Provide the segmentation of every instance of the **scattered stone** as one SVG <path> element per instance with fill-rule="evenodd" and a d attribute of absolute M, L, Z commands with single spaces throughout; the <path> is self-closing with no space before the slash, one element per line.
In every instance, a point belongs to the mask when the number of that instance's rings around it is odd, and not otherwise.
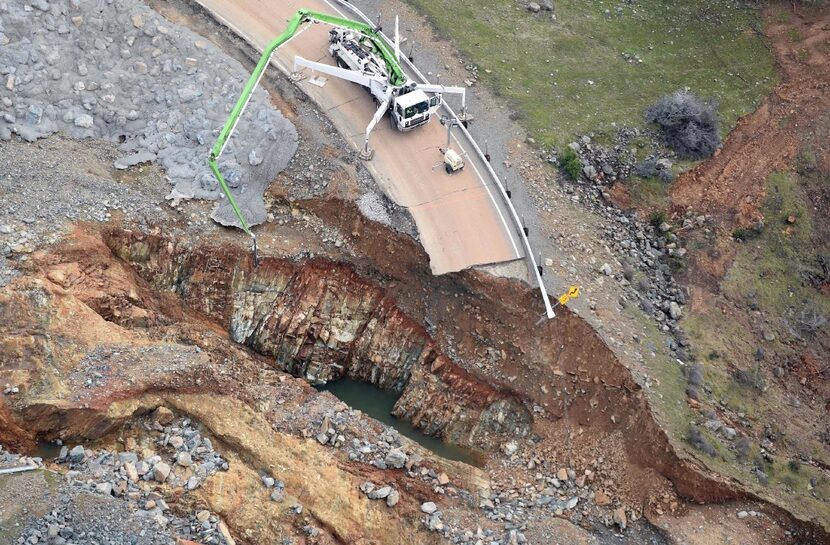
<path fill-rule="evenodd" d="M 749 515 L 750 514 L 746 511 L 742 510 L 737 513 L 737 518 L 740 519 L 744 519 L 748 517 Z"/>
<path fill-rule="evenodd" d="M 430 531 L 435 531 L 437 532 L 443 530 L 444 526 L 440 518 L 436 515 L 433 515 L 428 518 L 427 526 Z"/>
<path fill-rule="evenodd" d="M 371 499 L 386 499 L 392 491 L 392 487 L 387 485 L 376 489 L 370 492 L 367 496 Z"/>
<path fill-rule="evenodd" d="M 166 426 L 172 423 L 175 417 L 174 413 L 171 410 L 164 406 L 160 406 L 155 409 L 152 416 L 153 420 L 157 422 L 163 426 Z"/>
<path fill-rule="evenodd" d="M 433 502 L 424 502 L 426 503 L 422 503 L 420 508 L 422 512 L 423 512 L 430 515 L 435 513 L 437 510 L 437 505 Z"/>
<path fill-rule="evenodd" d="M 605 275 L 610 277 L 613 273 L 613 272 L 609 264 L 608 263 L 604 263 L 600 268 L 600 272 Z"/>
<path fill-rule="evenodd" d="M 510 440 L 502 445 L 502 450 L 506 456 L 511 456 L 518 451 L 518 443 L 514 440 Z"/>
<path fill-rule="evenodd" d="M 669 304 L 669 314 L 671 318 L 675 320 L 679 319 L 682 313 L 681 309 L 677 302 L 671 301 Z"/>
<path fill-rule="evenodd" d="M 74 118 L 74 125 L 82 128 L 91 129 L 94 125 L 94 120 L 92 116 L 88 114 L 80 114 Z"/>
<path fill-rule="evenodd" d="M 165 482 L 170 474 L 171 470 L 170 466 L 164 462 L 158 462 L 153 468 L 153 477 L 156 481 L 161 483 Z"/>
<path fill-rule="evenodd" d="M 627 525 L 627 519 L 625 509 L 622 507 L 613 510 L 613 520 L 616 525 L 618 525 L 621 530 L 625 530 Z"/>
<path fill-rule="evenodd" d="M 400 493 L 396 490 L 392 489 L 386 498 L 386 502 L 388 507 L 393 507 L 399 503 L 400 499 Z"/>
<path fill-rule="evenodd" d="M 602 490 L 600 490 L 595 493 L 594 498 L 594 503 L 599 506 L 605 506 L 610 504 L 610 497 Z"/>
<path fill-rule="evenodd" d="M 403 468 L 407 460 L 407 456 L 402 450 L 398 449 L 393 449 L 389 451 L 384 460 L 387 466 L 389 467 L 398 469 Z"/>
<path fill-rule="evenodd" d="M 176 459 L 177 464 L 183 467 L 190 467 L 193 463 L 190 453 L 186 451 L 182 451 L 177 454 Z"/>
<path fill-rule="evenodd" d="M 106 495 L 111 495 L 113 488 L 112 483 L 107 482 L 104 482 L 96 484 L 96 492 Z"/>
<path fill-rule="evenodd" d="M 82 446 L 78 445 L 71 449 L 69 453 L 69 458 L 70 462 L 75 463 L 80 463 L 84 460 L 85 456 L 85 451 Z"/>
<path fill-rule="evenodd" d="M 284 492 L 284 488 L 278 487 L 273 489 L 270 495 L 270 500 L 276 502 L 281 503 L 285 500 Z"/>
<path fill-rule="evenodd" d="M 128 480 L 131 482 L 137 482 L 139 477 L 137 472 L 136 465 L 132 462 L 125 462 L 123 466 Z"/>
<path fill-rule="evenodd" d="M 538 13 L 541 11 L 541 7 L 538 3 L 534 2 L 530 2 L 527 7 L 528 10 L 533 13 Z"/>

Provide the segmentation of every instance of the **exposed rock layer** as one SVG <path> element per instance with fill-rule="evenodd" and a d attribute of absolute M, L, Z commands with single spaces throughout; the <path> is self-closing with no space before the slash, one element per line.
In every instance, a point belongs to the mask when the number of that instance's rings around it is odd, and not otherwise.
<path fill-rule="evenodd" d="M 349 378 L 373 383 L 381 388 L 402 394 L 394 408 L 397 417 L 408 419 L 426 432 L 459 443 L 486 443 L 502 431 L 523 435 L 529 430 L 531 418 L 514 394 L 496 389 L 453 363 L 421 326 L 405 315 L 382 289 L 364 280 L 347 266 L 321 261 L 300 263 L 268 258 L 254 268 L 250 257 L 240 252 L 204 247 L 190 249 L 163 238 L 126 231 L 111 231 L 106 238 L 111 251 L 127 262 L 157 290 L 174 290 L 191 309 L 204 313 L 228 327 L 233 340 L 273 359 L 276 367 L 317 382 Z"/>

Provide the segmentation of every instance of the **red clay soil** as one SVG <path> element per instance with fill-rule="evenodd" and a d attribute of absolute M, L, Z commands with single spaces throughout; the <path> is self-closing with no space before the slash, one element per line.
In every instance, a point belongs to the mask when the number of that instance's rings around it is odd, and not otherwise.
<path fill-rule="evenodd" d="M 722 228 L 721 235 L 706 251 L 690 256 L 692 270 L 702 273 L 689 275 L 712 286 L 725 274 L 734 257 L 735 247 L 730 241 L 732 230 L 741 227 L 750 227 L 763 218 L 759 210 L 764 200 L 766 180 L 773 172 L 792 170 L 805 140 L 817 132 L 816 125 L 830 113 L 830 4 L 819 8 L 800 7 L 797 11 L 789 4 L 780 3 L 764 7 L 765 34 L 775 55 L 782 81 L 754 112 L 742 118 L 727 139 L 723 148 L 716 156 L 681 176 L 672 187 L 670 197 L 673 214 L 690 210 L 697 214 L 711 214 Z M 825 139 L 819 139 L 812 144 L 818 147 L 817 160 L 822 168 L 830 167 L 830 146 Z"/>

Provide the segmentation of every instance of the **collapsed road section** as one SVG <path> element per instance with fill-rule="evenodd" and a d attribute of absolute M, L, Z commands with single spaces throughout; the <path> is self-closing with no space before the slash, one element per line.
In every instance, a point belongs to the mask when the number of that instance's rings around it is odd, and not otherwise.
<path fill-rule="evenodd" d="M 445 131 L 441 125 L 433 123 L 425 125 L 416 131 L 401 133 L 390 125 L 375 127 L 377 114 L 385 114 L 385 109 L 377 107 L 361 88 L 349 80 L 310 78 L 301 78 L 298 84 L 327 114 L 343 135 L 360 151 L 367 147 L 367 119 L 378 135 L 374 142 L 373 159 L 367 166 L 389 197 L 410 211 L 417 223 L 421 242 L 429 254 L 432 270 L 437 274 L 460 270 L 475 265 L 504 262 L 525 257 L 534 260 L 521 225 L 495 175 L 483 159 L 468 133 L 463 132 L 470 154 L 459 139 L 454 140 L 460 151 L 470 162 L 470 168 L 454 171 L 450 176 L 443 167 Z M 208 0 L 200 3 L 225 24 L 247 40 L 287 75 L 293 74 L 295 64 L 321 68 L 320 62 L 309 63 L 303 59 L 327 60 L 333 64 L 325 70 L 346 78 L 348 70 L 336 67 L 329 51 L 329 25 L 307 25 L 295 36 L 296 28 L 286 33 L 283 20 L 294 20 L 291 7 L 279 2 L 230 4 L 225 2 Z M 306 5 L 319 20 L 333 21 L 376 34 L 376 41 L 389 49 L 383 59 L 398 61 L 399 53 L 383 34 L 375 31 L 365 22 L 343 22 L 344 13 L 326 2 L 315 0 Z M 401 67 L 394 61 L 389 72 L 404 77 Z M 422 82 L 412 84 L 437 92 L 442 88 Z M 552 316 L 546 292 L 542 289 L 547 317 Z M 541 283 L 534 261 L 529 274 Z M 256 72 L 251 79 L 255 83 L 261 74 Z"/>

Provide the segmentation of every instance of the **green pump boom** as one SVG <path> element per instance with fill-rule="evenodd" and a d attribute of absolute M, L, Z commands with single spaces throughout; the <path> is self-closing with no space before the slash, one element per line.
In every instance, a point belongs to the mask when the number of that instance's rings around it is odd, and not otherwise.
<path fill-rule="evenodd" d="M 377 29 L 367 24 L 323 13 L 302 9 L 295 13 L 289 21 L 286 30 L 267 46 L 250 76 L 211 150 L 208 163 L 222 190 L 228 200 L 244 231 L 253 238 L 254 254 L 256 261 L 256 238 L 245 219 L 217 165 L 217 161 L 223 152 L 234 130 L 275 51 L 296 34 L 302 24 L 306 22 L 319 22 L 356 31 L 366 36 L 373 44 L 387 65 L 390 83 L 396 86 L 405 84 L 407 79 L 393 51 L 381 36 Z"/>

